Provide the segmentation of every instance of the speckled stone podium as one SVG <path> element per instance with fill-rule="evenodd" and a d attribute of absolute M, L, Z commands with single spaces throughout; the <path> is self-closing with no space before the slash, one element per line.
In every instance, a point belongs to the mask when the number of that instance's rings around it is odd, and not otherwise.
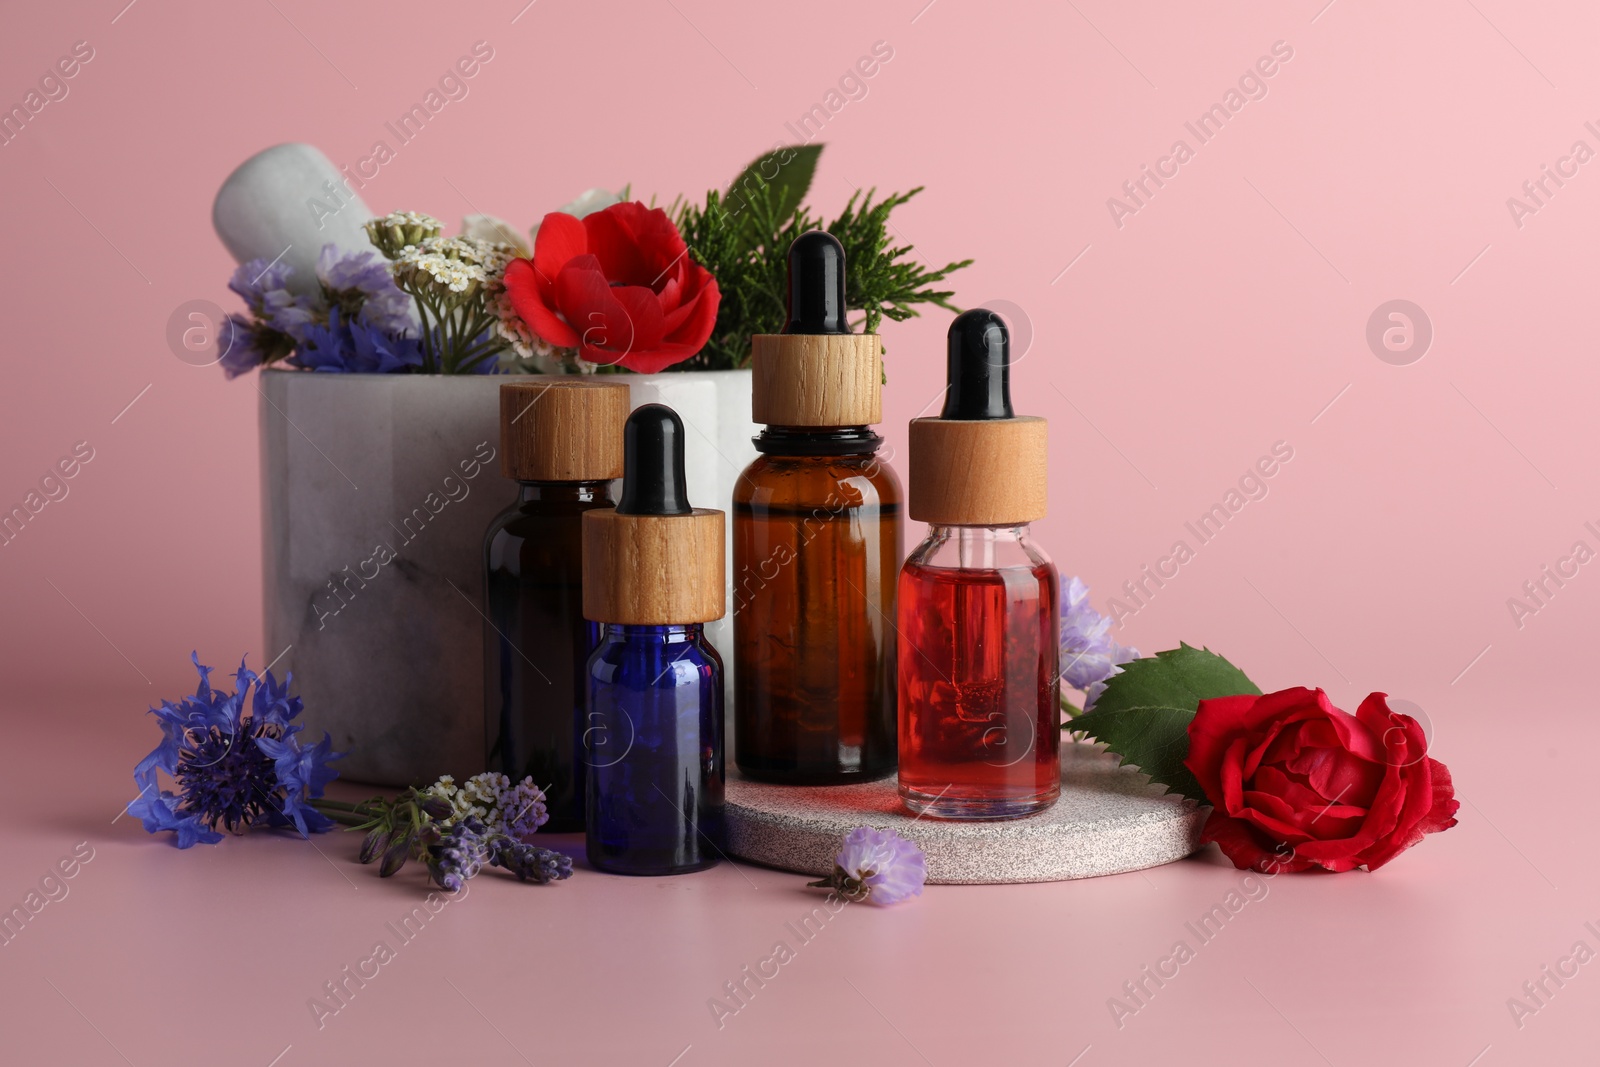
<path fill-rule="evenodd" d="M 1064 741 L 1062 749 L 1062 793 L 1057 803 L 1037 816 L 1005 821 L 958 822 L 911 816 L 899 801 L 895 777 L 858 785 L 827 787 L 776 786 L 745 780 L 731 769 L 726 794 L 729 852 L 735 857 L 818 877 L 831 873 L 840 841 L 849 830 L 863 825 L 892 830 L 917 843 L 926 853 L 929 884 L 990 884 L 1064 880 L 1140 870 L 1181 859 L 1197 849 L 1204 812 L 1193 802 L 1169 793 L 1089 743 Z"/>

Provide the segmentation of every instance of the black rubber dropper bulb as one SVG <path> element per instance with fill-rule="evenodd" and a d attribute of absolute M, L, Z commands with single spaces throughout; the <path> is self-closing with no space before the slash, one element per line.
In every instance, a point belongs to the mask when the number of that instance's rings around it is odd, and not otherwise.
<path fill-rule="evenodd" d="M 957 315 L 947 333 L 948 389 L 940 418 L 954 420 L 985 420 L 1015 418 L 1009 391 L 1009 334 L 1003 319 L 993 311 L 978 308 Z"/>
<path fill-rule="evenodd" d="M 626 421 L 624 431 L 624 477 L 621 498 L 615 510 L 617 514 L 638 515 L 684 515 L 692 512 L 686 492 L 684 426 L 674 409 L 661 404 L 646 404 L 635 410 Z"/>
<path fill-rule="evenodd" d="M 825 230 L 811 230 L 794 239 L 788 254 L 788 288 L 787 299 L 788 321 L 782 332 L 786 334 L 846 334 L 851 332 L 846 319 L 846 274 L 845 253 L 839 241 Z"/>

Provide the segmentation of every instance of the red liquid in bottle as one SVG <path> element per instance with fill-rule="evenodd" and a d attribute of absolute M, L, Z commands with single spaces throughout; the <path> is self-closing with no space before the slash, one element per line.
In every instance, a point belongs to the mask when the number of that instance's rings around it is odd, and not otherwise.
<path fill-rule="evenodd" d="M 914 812 L 961 819 L 1009 818 L 1048 808 L 1059 795 L 1060 713 L 1058 663 L 1059 610 L 1057 569 L 1050 562 L 993 569 L 934 567 L 908 561 L 899 581 L 899 794 Z"/>

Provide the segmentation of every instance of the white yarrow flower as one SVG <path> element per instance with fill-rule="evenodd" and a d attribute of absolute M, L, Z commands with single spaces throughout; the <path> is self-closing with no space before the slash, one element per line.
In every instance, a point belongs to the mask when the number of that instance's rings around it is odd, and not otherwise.
<path fill-rule="evenodd" d="M 472 214 L 463 218 L 461 237 L 493 244 L 509 245 L 515 249 L 518 255 L 525 256 L 529 255 L 529 247 L 525 239 L 505 220 L 488 214 Z"/>

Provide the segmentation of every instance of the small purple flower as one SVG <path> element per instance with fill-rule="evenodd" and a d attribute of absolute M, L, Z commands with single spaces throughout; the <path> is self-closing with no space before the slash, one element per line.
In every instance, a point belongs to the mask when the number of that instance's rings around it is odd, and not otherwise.
<path fill-rule="evenodd" d="M 552 881 L 570 878 L 572 871 L 572 859 L 565 854 L 518 841 L 503 835 L 495 835 L 489 853 L 489 862 L 514 874 L 519 880 L 547 884 Z"/>
<path fill-rule="evenodd" d="M 287 284 L 292 270 L 282 263 L 269 264 L 266 260 L 258 258 L 238 266 L 228 284 L 229 288 L 244 300 L 256 321 L 299 341 L 303 329 L 314 321 L 316 308 L 312 297 L 290 291 Z"/>
<path fill-rule="evenodd" d="M 544 792 L 528 777 L 512 788 L 502 791 L 496 798 L 496 806 L 504 822 L 503 832 L 512 839 L 523 841 L 549 820 Z"/>
<path fill-rule="evenodd" d="M 230 379 L 290 355 L 297 344 L 295 339 L 268 326 L 258 324 L 239 314 L 229 314 L 218 328 L 218 350 L 221 354 L 218 360 L 226 375 Z"/>
<path fill-rule="evenodd" d="M 288 362 L 295 366 L 318 371 L 337 373 L 397 373 L 420 367 L 422 360 L 419 343 L 405 335 L 391 335 L 366 325 L 359 320 L 349 321 L 336 306 L 330 310 L 328 324 L 307 326 L 303 332 L 303 342 L 299 350 Z"/>
<path fill-rule="evenodd" d="M 444 831 L 427 849 L 430 875 L 438 886 L 450 892 L 459 891 L 465 881 L 477 875 L 489 857 L 489 840 L 487 828 L 477 817 L 469 816 Z"/>
<path fill-rule="evenodd" d="M 836 866 L 832 876 L 809 885 L 831 889 L 852 902 L 866 901 L 887 906 L 921 894 L 926 880 L 926 857 L 919 847 L 891 830 L 881 830 L 859 826 L 848 834 L 836 858 Z"/>
<path fill-rule="evenodd" d="M 199 664 L 197 655 L 191 654 L 200 679 L 195 695 L 151 709 L 162 729 L 162 742 L 136 766 L 134 777 L 141 795 L 127 808 L 151 832 L 176 832 L 178 848 L 221 841 L 220 829 L 239 834 L 261 821 L 271 826 L 294 826 L 303 835 L 328 829 L 332 823 L 305 802 L 319 796 L 335 774 L 326 764 L 342 756 L 331 751 L 331 738 L 304 749 L 296 736 L 304 727 L 291 722 L 301 711 L 300 699 L 287 697 L 288 677 L 280 687 L 270 671 L 260 678 L 240 663 L 234 694 L 219 694 L 208 685 L 211 668 Z M 165 772 L 180 787 L 178 792 L 160 790 L 156 772 Z M 246 696 L 253 685 L 256 689 L 247 714 Z"/>
<path fill-rule="evenodd" d="M 373 251 L 343 253 L 332 243 L 321 248 L 316 266 L 316 273 L 330 305 L 343 308 L 347 316 L 354 313 L 357 321 L 381 334 L 400 335 L 415 328 L 413 299 L 395 285 L 389 262 Z"/>
<path fill-rule="evenodd" d="M 228 314 L 219 327 L 217 342 L 220 355 L 218 360 L 229 380 L 256 368 L 263 363 L 263 352 L 256 344 L 252 325 L 244 316 L 237 314 Z"/>
<path fill-rule="evenodd" d="M 1066 684 L 1085 693 L 1084 711 L 1088 711 L 1104 690 L 1106 680 L 1120 672 L 1120 665 L 1140 657 L 1137 649 L 1120 645 L 1108 634 L 1112 620 L 1099 614 L 1089 602 L 1089 590 L 1079 578 L 1072 577 L 1061 581 L 1061 675 Z"/>

